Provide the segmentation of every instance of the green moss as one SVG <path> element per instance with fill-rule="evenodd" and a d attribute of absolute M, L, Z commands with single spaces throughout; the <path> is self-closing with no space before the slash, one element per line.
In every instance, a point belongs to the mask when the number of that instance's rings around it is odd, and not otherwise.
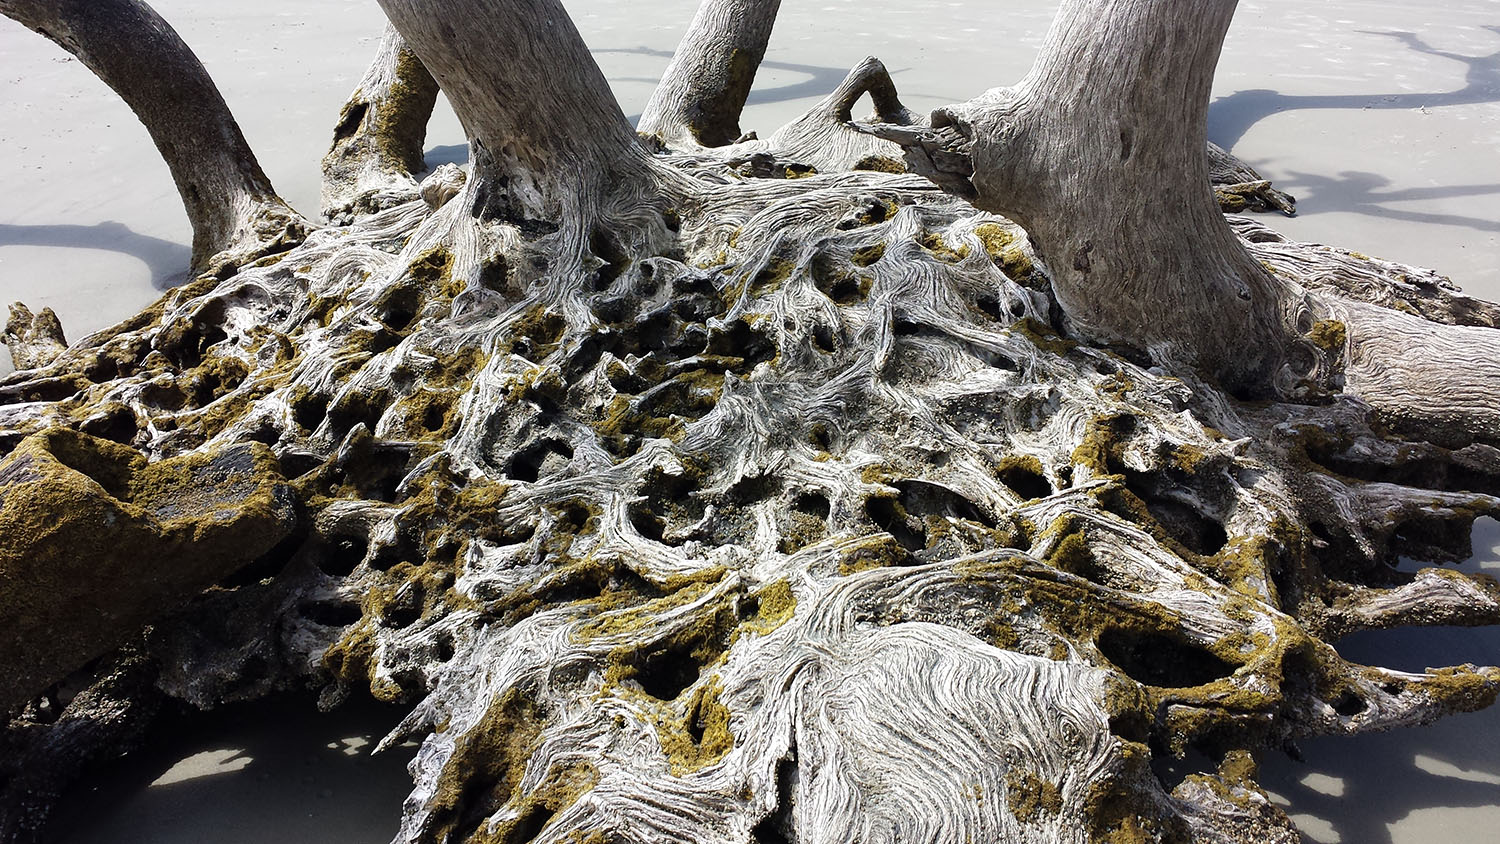
<path fill-rule="evenodd" d="M 1062 794 L 1057 784 L 1040 778 L 1030 771 L 1008 770 L 1005 776 L 1007 806 L 1016 819 L 1024 824 L 1034 824 L 1042 822 L 1049 816 L 1055 816 L 1062 810 Z"/>
<path fill-rule="evenodd" d="M 721 702 L 722 688 L 717 678 L 712 678 L 694 691 L 682 719 L 659 718 L 656 723 L 657 733 L 673 775 L 679 777 L 699 771 L 722 760 L 733 749 L 736 740 L 731 729 L 731 711 Z"/>
<path fill-rule="evenodd" d="M 1263 589 L 1272 587 L 1271 571 L 1279 567 L 1279 561 L 1301 553 L 1308 539 L 1300 528 L 1283 518 L 1275 518 L 1263 533 L 1231 537 L 1224 547 L 1211 557 L 1197 562 L 1199 567 L 1220 583 L 1253 598 L 1258 598 Z"/>
<path fill-rule="evenodd" d="M 549 825 L 552 819 L 597 785 L 599 775 L 594 767 L 586 763 L 581 763 L 573 766 L 552 770 L 534 792 L 516 796 L 518 815 L 513 819 L 482 827 L 475 836 L 468 839 L 468 844 L 529 844 Z M 605 839 L 602 832 L 595 831 L 587 834 L 579 832 L 571 833 L 567 841 L 585 844 L 604 844 Z"/>
<path fill-rule="evenodd" d="M 726 376 L 722 373 L 705 369 L 695 369 L 680 373 L 655 389 L 648 396 L 638 397 L 616 395 L 589 424 L 615 453 L 625 457 L 634 453 L 642 438 L 663 438 L 678 442 L 685 436 L 687 425 L 710 412 L 718 403 Z"/>
<path fill-rule="evenodd" d="M 1071 454 L 1070 459 L 1072 465 L 1089 469 L 1094 475 L 1102 477 L 1117 474 L 1120 456 L 1127 439 L 1125 434 L 1134 418 L 1126 414 L 1101 416 L 1091 419 L 1081 441 Z"/>
<path fill-rule="evenodd" d="M 956 250 L 949 247 L 941 233 L 931 232 L 923 236 L 920 241 L 922 246 L 940 260 L 947 263 L 956 263 L 968 257 L 970 253 L 969 247 L 965 244 Z"/>
<path fill-rule="evenodd" d="M 794 262 L 781 257 L 775 257 L 770 260 L 763 269 L 758 272 L 750 284 L 749 290 L 750 296 L 760 296 L 778 290 L 792 274 L 796 267 Z"/>
<path fill-rule="evenodd" d="M 8 679 L 0 694 L 0 711 L 31 695 L 138 634 L 141 627 L 185 604 L 190 598 L 268 550 L 290 532 L 295 517 L 273 453 L 257 442 L 189 454 L 151 464 L 132 448 L 57 427 L 26 438 L 0 464 L 0 611 L 11 646 L 0 650 L 0 674 Z"/>
<path fill-rule="evenodd" d="M 1344 353 L 1348 340 L 1348 333 L 1346 325 L 1342 322 L 1337 320 L 1321 320 L 1316 322 L 1308 335 L 1308 339 L 1315 345 L 1332 356 L 1337 357 Z"/>
<path fill-rule="evenodd" d="M 755 603 L 756 611 L 755 615 L 740 625 L 737 634 L 745 632 L 763 635 L 771 633 L 782 626 L 794 616 L 797 606 L 797 599 L 789 581 L 782 579 L 769 584 L 751 596 Z"/>
<path fill-rule="evenodd" d="M 851 256 L 851 260 L 856 266 L 863 267 L 871 266 L 883 258 L 887 247 L 882 241 L 871 245 L 854 250 Z"/>
<path fill-rule="evenodd" d="M 857 540 L 839 547 L 837 570 L 840 575 L 846 576 L 873 569 L 906 565 L 911 561 L 911 553 L 891 536 L 882 533 Z"/>
<path fill-rule="evenodd" d="M 906 166 L 901 161 L 886 156 L 872 155 L 864 158 L 855 163 L 852 169 L 858 171 L 871 171 L 898 174 L 904 174 L 908 172 Z"/>
<path fill-rule="evenodd" d="M 411 261 L 407 271 L 411 278 L 422 286 L 426 291 L 439 293 L 450 298 L 463 291 L 463 283 L 452 279 L 453 257 L 450 251 L 442 247 L 435 247 L 420 254 Z"/>
<path fill-rule="evenodd" d="M 1083 810 L 1087 821 L 1087 840 L 1095 844 L 1188 844 L 1192 838 L 1186 823 L 1178 816 L 1164 809 L 1157 797 L 1137 784 L 1157 782 L 1150 768 L 1150 751 L 1145 745 L 1122 740 L 1118 745 L 1123 761 L 1116 776 L 1090 786 Z"/>
<path fill-rule="evenodd" d="M 1062 538 L 1056 542 L 1045 561 L 1054 568 L 1088 578 L 1095 568 L 1095 562 L 1085 534 L 1076 520 L 1065 516 L 1057 520 L 1049 531 L 1056 531 Z"/>
<path fill-rule="evenodd" d="M 777 550 L 785 554 L 793 554 L 826 538 L 827 534 L 827 522 L 822 516 L 797 510 L 793 508 L 782 514 L 781 536 Z"/>
<path fill-rule="evenodd" d="M 538 744 L 546 713 L 531 696 L 513 688 L 489 708 L 482 721 L 458 737 L 452 754 L 440 772 L 427 805 L 431 818 L 430 830 L 434 841 L 447 841 L 476 806 L 503 806 L 511 801 L 524 776 L 527 764 Z"/>
<path fill-rule="evenodd" d="M 1429 676 L 1420 682 L 1421 692 L 1437 703 L 1456 712 L 1473 712 L 1494 704 L 1500 692 L 1493 679 L 1464 668 L 1442 668 L 1427 672 Z"/>
<path fill-rule="evenodd" d="M 436 84 L 413 52 L 403 49 L 398 55 L 395 77 L 382 100 L 376 104 L 374 119 L 375 142 L 388 160 L 398 162 L 409 173 L 418 173 L 426 167 L 422 155 L 426 124 L 426 115 L 430 114 L 437 92 Z"/>
<path fill-rule="evenodd" d="M 1216 200 L 1220 207 L 1221 211 L 1228 213 L 1238 213 L 1244 211 L 1247 206 L 1247 201 L 1245 197 L 1236 193 L 1216 189 L 1214 193 Z"/>
<path fill-rule="evenodd" d="M 673 611 L 693 603 L 712 590 L 713 584 L 695 581 L 664 596 L 626 610 L 606 613 L 579 625 L 573 633 L 574 640 L 584 643 L 594 639 L 619 636 L 641 631 Z M 705 634 L 714 632 L 705 628 L 701 630 L 691 630 L 686 633 L 688 638 L 708 638 L 708 635 L 696 636 L 697 632 Z M 621 678 L 631 676 L 632 672 L 627 671 L 617 676 Z M 623 652 L 618 657 L 629 656 Z"/>
<path fill-rule="evenodd" d="M 974 233 L 980 240 L 988 254 L 1005 275 L 1014 280 L 1028 279 L 1037 270 L 1030 256 L 1024 236 L 1019 236 L 1003 226 L 993 223 L 985 223 L 975 227 Z"/>
<path fill-rule="evenodd" d="M 1013 323 L 1010 329 L 1019 333 L 1043 351 L 1064 357 L 1078 347 L 1078 343 L 1061 336 L 1050 327 L 1028 317 Z"/>
<path fill-rule="evenodd" d="M 528 309 L 513 322 L 503 346 L 504 350 L 520 355 L 530 360 L 539 362 L 548 358 L 559 348 L 566 330 L 566 322 L 562 314 L 541 304 L 537 304 Z"/>
<path fill-rule="evenodd" d="M 342 686 L 356 688 L 368 688 L 376 699 L 388 703 L 395 703 L 401 701 L 402 691 L 399 686 L 382 680 L 376 676 L 374 656 L 374 625 L 367 616 L 344 632 L 339 639 L 324 652 L 321 661 L 322 669 Z"/>

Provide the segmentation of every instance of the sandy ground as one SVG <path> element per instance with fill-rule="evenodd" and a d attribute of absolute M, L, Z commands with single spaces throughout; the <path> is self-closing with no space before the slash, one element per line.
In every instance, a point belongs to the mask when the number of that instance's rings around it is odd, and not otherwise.
<path fill-rule="evenodd" d="M 1210 134 L 1302 200 L 1297 219 L 1267 219 L 1289 235 L 1440 269 L 1477 296 L 1500 300 L 1500 9 L 1495 0 L 1448 0 L 1441 10 L 1409 0 L 1244 0 L 1219 70 Z M 0 201 L 0 300 L 54 307 L 74 339 L 132 314 L 182 278 L 191 234 L 166 169 L 130 111 L 84 68 L 44 40 L 5 20 L 0 20 Z M 331 720 L 279 711 L 270 719 L 235 713 L 161 736 L 156 746 L 87 789 L 70 814 L 69 842 L 265 841 L 380 842 L 393 834 L 406 779 L 398 757 L 356 766 L 344 752 L 398 719 L 377 709 Z M 986 3 L 826 0 L 818 4 L 786 4 L 743 125 L 764 133 L 815 103 L 864 55 L 879 55 L 891 68 L 909 106 L 923 111 L 1017 79 L 1028 69 L 1050 20 L 1056 0 Z M 317 213 L 318 167 L 340 105 L 363 71 L 383 22 L 374 0 L 219 2 L 157 0 L 154 4 L 204 59 L 281 194 L 308 215 Z M 1318 844 L 1441 844 L 1493 840 L 1500 825 L 1500 710 L 1362 740 L 1307 742 L 1304 764 L 1267 756 L 1267 781 Z M 695 0 L 573 0 L 566 2 L 629 115 L 639 113 L 695 6 Z M 1500 633 L 1440 630 L 1351 637 L 1340 648 L 1353 657 L 1419 668 L 1430 662 L 1500 663 Z M 429 135 L 429 163 L 464 159 L 463 135 L 444 108 Z M 1477 533 L 1475 567 L 1500 569 L 1500 526 L 1488 521 Z"/>

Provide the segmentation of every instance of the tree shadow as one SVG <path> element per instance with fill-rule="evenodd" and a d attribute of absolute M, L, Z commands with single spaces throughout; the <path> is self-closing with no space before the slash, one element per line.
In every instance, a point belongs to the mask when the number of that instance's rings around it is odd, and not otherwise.
<path fill-rule="evenodd" d="M 1428 44 L 1417 34 L 1403 31 L 1382 32 L 1360 31 L 1366 34 L 1390 37 L 1416 52 L 1466 64 L 1467 72 L 1464 86 L 1455 90 L 1413 93 L 1401 91 L 1384 94 L 1316 95 L 1289 95 L 1268 89 L 1243 90 L 1218 98 L 1210 105 L 1208 121 L 1209 138 L 1230 150 L 1255 125 L 1270 115 L 1291 111 L 1320 109 L 1383 110 L 1404 110 L 1485 103 L 1500 101 L 1500 51 L 1481 56 L 1469 56 L 1438 49 Z M 1500 25 L 1488 25 L 1483 28 L 1500 35 Z"/>
<path fill-rule="evenodd" d="M 1316 818 L 1323 834 L 1309 827 L 1304 830 L 1313 841 L 1339 841 L 1343 844 L 1394 844 L 1390 826 L 1419 811 L 1500 806 L 1500 709 L 1492 708 L 1475 713 L 1453 716 L 1427 727 L 1402 729 L 1379 735 L 1319 738 L 1300 742 L 1305 764 L 1277 756 L 1264 758 L 1261 783 L 1288 801 L 1290 814 Z M 1466 662 L 1493 665 L 1500 661 L 1500 627 L 1454 628 L 1436 627 L 1372 631 L 1349 636 L 1336 644 L 1341 655 L 1353 661 L 1411 671 Z M 1475 524 L 1475 557 L 1456 568 L 1470 572 L 1500 573 L 1500 524 L 1486 517 Z M 1407 561 L 1401 568 L 1414 570 L 1422 565 Z M 1456 840 L 1452 829 L 1445 840 Z"/>
<path fill-rule="evenodd" d="M 1297 196 L 1303 217 L 1313 213 L 1346 212 L 1417 223 L 1462 227 L 1484 232 L 1500 232 L 1500 220 L 1454 214 L 1422 212 L 1389 207 L 1390 203 L 1431 200 L 1468 196 L 1500 194 L 1500 184 L 1462 185 L 1380 191 L 1390 185 L 1392 180 L 1377 174 L 1359 171 L 1342 171 L 1336 177 L 1290 170 L 1290 175 L 1277 180 L 1278 186 Z M 1495 206 L 1500 212 L 1500 202 Z"/>
<path fill-rule="evenodd" d="M 144 749 L 104 767 L 66 793 L 47 837 L 54 844 L 179 844 L 204 841 L 232 844 L 300 841 L 351 844 L 390 840 L 398 829 L 401 803 L 412 788 L 406 765 L 416 748 L 403 746 L 372 757 L 369 752 L 405 711 L 370 701 L 352 701 L 332 714 L 319 714 L 311 697 L 295 695 L 281 699 L 225 707 L 213 712 L 161 717 L 149 732 Z"/>
<path fill-rule="evenodd" d="M 27 225 L 0 224 L 0 246 L 36 246 L 114 251 L 134 257 L 146 265 L 151 275 L 153 287 L 158 290 L 167 290 L 187 280 L 191 254 L 191 248 L 184 244 L 138 233 L 118 221 L 107 221 L 91 225 L 61 224 Z"/>
<path fill-rule="evenodd" d="M 746 102 L 747 106 L 764 105 L 810 98 L 820 99 L 829 95 L 852 69 L 763 60 L 759 66 L 760 70 L 779 70 L 805 74 L 807 78 L 791 84 L 767 88 L 753 88 Z M 671 60 L 675 50 L 663 50 L 642 46 L 633 48 L 608 48 L 591 50 L 596 54 L 626 54 Z M 634 82 L 655 85 L 661 81 L 660 77 L 639 77 L 611 76 L 611 82 Z M 632 126 L 638 125 L 640 114 L 634 114 L 627 117 Z M 903 71 L 891 70 L 893 76 Z"/>

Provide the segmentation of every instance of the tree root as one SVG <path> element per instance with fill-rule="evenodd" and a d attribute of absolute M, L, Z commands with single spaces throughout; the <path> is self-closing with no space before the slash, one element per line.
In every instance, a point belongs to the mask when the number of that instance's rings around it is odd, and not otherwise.
<path fill-rule="evenodd" d="M 1459 557 L 1473 517 L 1499 512 L 1500 470 L 1488 445 L 1452 450 L 1392 438 L 1351 398 L 1320 405 L 1243 404 L 1185 371 L 1170 378 L 1056 333 L 1045 265 L 1013 222 L 977 211 L 915 177 L 862 172 L 800 179 L 748 179 L 722 163 L 667 155 L 685 170 L 660 182 L 677 228 L 670 242 L 603 225 L 542 234 L 468 216 L 483 186 L 432 183 L 433 203 L 411 202 L 317 236 L 221 281 L 204 277 L 135 321 L 83 341 L 50 366 L 0 381 L 0 442 L 113 414 L 111 435 L 159 458 L 254 440 L 271 444 L 309 516 L 309 534 L 257 564 L 269 580 L 230 586 L 152 640 L 164 664 L 194 665 L 164 686 L 201 703 L 312 680 L 330 707 L 355 691 L 419 704 L 397 735 L 424 737 L 400 841 L 490 840 L 544 827 L 548 839 L 602 832 L 624 840 L 747 841 L 754 827 L 809 839 L 865 840 L 910 822 L 1010 840 L 1104 840 L 1131 830 L 1166 840 L 1289 840 L 1291 825 L 1254 785 L 1236 754 L 1309 736 L 1387 729 L 1489 704 L 1500 676 L 1468 665 L 1414 675 L 1347 663 L 1325 642 L 1352 630 L 1399 624 L 1493 623 L 1497 589 L 1485 578 L 1394 569 L 1397 552 Z M 1143 760 L 1195 747 L 1225 764 L 1167 791 Z M 204 616 L 278 619 L 212 643 L 191 632 Z M 270 680 L 245 683 L 249 663 Z"/>

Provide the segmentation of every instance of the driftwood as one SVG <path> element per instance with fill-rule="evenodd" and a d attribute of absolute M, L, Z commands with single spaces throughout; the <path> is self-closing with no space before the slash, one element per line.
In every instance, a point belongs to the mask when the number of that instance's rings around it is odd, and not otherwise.
<path fill-rule="evenodd" d="M 435 172 L 404 202 L 310 234 L 299 247 L 196 279 L 139 316 L 0 382 L 0 474 L 59 438 L 137 467 L 269 451 L 295 505 L 270 548 L 245 561 L 192 601 L 166 601 L 130 660 L 148 659 L 154 693 L 204 706 L 310 683 L 328 707 L 365 692 L 412 708 L 392 740 L 422 739 L 398 841 L 612 842 L 1095 841 L 1296 842 L 1297 832 L 1255 783 L 1254 751 L 1292 747 L 1299 737 L 1392 729 L 1491 704 L 1500 671 L 1468 665 L 1410 673 L 1346 662 L 1329 643 L 1356 630 L 1404 625 L 1500 623 L 1500 584 L 1440 568 L 1398 571 L 1398 554 L 1440 563 L 1464 557 L 1474 518 L 1500 512 L 1494 357 L 1454 367 L 1461 343 L 1491 349 L 1497 312 L 1427 271 L 1283 240 L 1257 221 L 1221 216 L 1211 179 L 1201 108 L 1233 2 L 1067 0 L 1039 66 L 1025 83 L 921 120 L 900 107 L 884 70 L 869 62 L 798 130 L 762 141 L 729 138 L 739 113 L 717 116 L 715 144 L 664 109 L 653 138 L 636 137 L 557 0 L 381 0 L 397 33 L 447 95 L 471 136 L 473 168 Z M 53 688 L 32 695 L 7 734 L 33 760 L 67 715 Z M 392 173 L 371 143 L 352 146 L 333 178 L 342 197 L 364 172 Z M 1210 769 L 1164 783 L 1151 760 L 1202 751 Z M 700 25 L 733 28 L 732 10 L 773 16 L 775 4 L 707 2 Z M 0 809 L 35 830 L 43 809 L 18 785 Z M 861 86 L 876 94 L 876 120 L 857 126 L 847 112 Z M 933 176 L 856 169 L 871 150 Z M 97 476 L 95 499 L 129 506 L 131 486 Z M 1279 208 L 1268 186 L 1241 190 Z M 697 69 L 688 80 L 742 72 Z"/>

